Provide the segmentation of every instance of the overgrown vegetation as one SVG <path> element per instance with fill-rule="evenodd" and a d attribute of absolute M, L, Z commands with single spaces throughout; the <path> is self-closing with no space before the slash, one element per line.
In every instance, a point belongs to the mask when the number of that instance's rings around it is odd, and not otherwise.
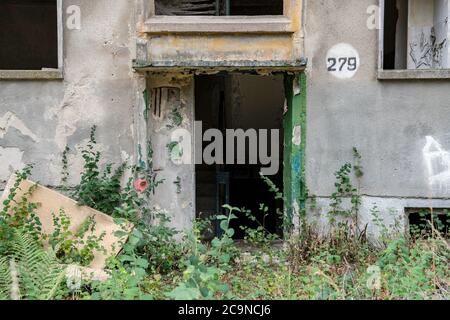
<path fill-rule="evenodd" d="M 104 250 L 99 244 L 102 236 L 89 236 L 95 228 L 95 223 L 89 219 L 75 232 L 69 232 L 70 221 L 63 211 L 53 214 L 55 230 L 52 234 L 43 234 L 42 227 L 35 213 L 39 205 L 28 202 L 33 187 L 17 200 L 20 183 L 30 175 L 32 168 L 28 167 L 17 174 L 18 178 L 0 212 L 0 299 L 251 299 L 449 299 L 450 280 L 448 231 L 437 216 L 427 221 L 410 236 L 401 231 L 398 215 L 394 214 L 394 224 L 387 226 L 383 218 L 386 214 L 374 206 L 370 225 L 362 226 L 357 221 L 360 206 L 359 183 L 355 188 L 354 182 L 363 176 L 362 159 L 357 150 L 353 150 L 355 164 L 346 164 L 336 172 L 336 185 L 327 214 L 331 227 L 330 233 L 321 234 L 313 224 L 303 224 L 300 233 L 285 240 L 282 247 L 273 244 L 279 239 L 267 231 L 264 222 L 257 221 L 248 209 L 226 206 L 227 214 L 217 216 L 207 221 L 196 221 L 191 232 L 182 233 L 170 227 L 169 213 L 150 207 L 150 200 L 159 184 L 163 183 L 152 169 L 152 148 L 148 146 L 148 163 L 138 166 L 102 164 L 102 155 L 97 151 L 94 126 L 87 146 L 82 151 L 84 166 L 79 185 L 69 189 L 69 148 L 64 152 L 62 180 L 63 190 L 76 200 L 112 216 L 119 225 L 125 225 L 126 220 L 134 224 L 134 229 L 119 231 L 118 236 L 128 235 L 127 243 L 118 243 L 123 249 L 120 254 L 109 258 L 107 265 L 108 279 L 75 278 L 66 271 L 68 264 L 83 266 L 89 265 L 95 251 Z M 235 231 L 229 224 L 240 215 L 245 215 L 259 225 L 255 229 L 245 228 L 245 247 L 234 242 Z M 212 241 L 204 241 L 203 234 L 215 224 L 219 224 L 221 231 Z M 278 200 L 284 199 L 282 191 L 266 177 L 262 177 Z M 377 228 L 381 234 L 378 243 L 369 242 L 367 229 Z M 319 205 L 311 196 L 311 205 L 304 210 L 316 210 Z M 269 213 L 267 206 L 261 203 L 260 208 L 263 215 L 283 213 Z M 304 213 L 301 219 L 308 219 Z"/>

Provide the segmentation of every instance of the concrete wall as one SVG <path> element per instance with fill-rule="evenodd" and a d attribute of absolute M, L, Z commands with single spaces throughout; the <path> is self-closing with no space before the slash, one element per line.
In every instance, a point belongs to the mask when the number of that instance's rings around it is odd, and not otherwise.
<path fill-rule="evenodd" d="M 368 28 L 367 22 L 370 17 L 368 6 L 379 4 L 374 0 L 341 0 L 313 1 L 307 3 L 305 15 L 306 19 L 305 39 L 306 55 L 309 59 L 307 71 L 308 118 L 307 141 L 307 182 L 310 193 L 319 197 L 319 211 L 324 213 L 330 196 L 334 190 L 334 174 L 344 163 L 352 161 L 352 147 L 357 147 L 363 158 L 364 176 L 361 181 L 361 192 L 364 196 L 362 214 L 365 220 L 369 219 L 372 203 L 381 203 L 383 208 L 392 207 L 404 223 L 403 207 L 408 206 L 450 206 L 450 201 L 439 201 L 450 196 L 450 169 L 449 156 L 450 144 L 448 123 L 450 111 L 450 80 L 437 80 L 417 81 L 413 80 L 383 81 L 377 80 L 378 50 L 378 30 Z M 327 71 L 327 51 L 338 43 L 348 43 L 356 49 L 361 59 L 359 70 L 352 78 L 343 79 L 335 77 Z M 429 199 L 423 202 L 418 199 Z M 387 216 L 387 210 L 382 211 Z"/>
<path fill-rule="evenodd" d="M 134 16 L 135 0 L 116 0 L 113 5 L 108 0 L 63 0 L 64 22 L 67 16 L 66 11 L 69 6 L 76 5 L 81 9 L 81 30 L 69 30 L 64 23 L 64 80 L 0 80 L 0 190 L 13 171 L 22 167 L 26 164 L 35 163 L 33 178 L 51 187 L 60 184 L 61 156 L 65 146 L 69 145 L 72 149 L 69 159 L 71 174 L 77 178 L 82 164 L 79 148 L 88 139 L 91 126 L 98 125 L 98 144 L 108 160 L 118 163 L 127 159 L 135 161 L 138 127 L 134 120 L 137 109 L 142 107 L 142 92 L 145 86 L 145 81 L 132 72 L 131 65 L 136 45 Z"/>

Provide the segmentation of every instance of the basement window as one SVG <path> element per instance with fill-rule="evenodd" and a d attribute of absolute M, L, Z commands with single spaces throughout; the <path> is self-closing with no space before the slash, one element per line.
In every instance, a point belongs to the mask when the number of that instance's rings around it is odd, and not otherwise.
<path fill-rule="evenodd" d="M 412 237 L 417 237 L 430 236 L 433 231 L 432 225 L 434 229 L 442 235 L 448 238 L 450 234 L 450 209 L 434 208 L 408 208 L 404 211 L 406 211 L 408 217 L 409 225 L 409 232 Z"/>
<path fill-rule="evenodd" d="M 402 70 L 425 71 L 450 69 L 450 59 L 449 42 L 450 26 L 449 22 L 450 2 L 447 0 L 382 0 L 382 12 L 380 40 L 380 70 Z"/>
<path fill-rule="evenodd" d="M 156 15 L 181 16 L 253 16 L 276 15 L 283 15 L 283 0 L 155 0 L 155 11 Z"/>
<path fill-rule="evenodd" d="M 28 71 L 57 70 L 60 66 L 60 51 L 58 39 L 60 33 L 60 29 L 58 25 L 58 12 L 60 12 L 60 0 L 1 0 L 0 5 L 0 74 L 8 74 L 4 70 Z M 26 74 L 23 72 L 18 72 L 18 74 Z M 35 71 L 29 74 L 36 74 Z"/>

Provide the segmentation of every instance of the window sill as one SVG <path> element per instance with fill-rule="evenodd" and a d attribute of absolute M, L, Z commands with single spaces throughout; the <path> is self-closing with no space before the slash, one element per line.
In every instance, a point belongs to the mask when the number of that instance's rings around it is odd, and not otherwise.
<path fill-rule="evenodd" d="M 63 74 L 62 70 L 58 69 L 53 69 L 49 70 L 0 70 L 0 80 L 63 80 Z"/>
<path fill-rule="evenodd" d="M 378 70 L 378 80 L 443 80 L 450 79 L 450 69 L 444 69 L 438 70 L 433 70 Z"/>
<path fill-rule="evenodd" d="M 154 16 L 147 20 L 144 24 L 142 32 L 152 34 L 175 33 L 231 33 L 235 34 L 240 33 L 293 33 L 290 19 L 284 16 L 230 16 L 226 17 L 212 16 L 205 17 L 189 16 Z"/>

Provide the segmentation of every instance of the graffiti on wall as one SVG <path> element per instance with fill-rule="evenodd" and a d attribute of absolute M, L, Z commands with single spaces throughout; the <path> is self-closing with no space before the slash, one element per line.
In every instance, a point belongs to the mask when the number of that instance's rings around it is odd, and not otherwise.
<path fill-rule="evenodd" d="M 449 193 L 450 189 L 450 152 L 444 149 L 442 145 L 434 138 L 431 136 L 426 136 L 426 144 L 423 150 L 423 155 L 427 169 L 428 173 L 429 184 L 433 191 L 438 193 L 445 194 Z"/>
<path fill-rule="evenodd" d="M 443 39 L 443 41 L 438 41 L 435 32 L 435 28 L 432 28 L 429 36 L 425 35 L 424 31 L 422 30 L 419 36 L 410 42 L 410 56 L 414 64 L 416 69 L 443 68 L 442 62 L 447 42 L 447 39 Z"/>

